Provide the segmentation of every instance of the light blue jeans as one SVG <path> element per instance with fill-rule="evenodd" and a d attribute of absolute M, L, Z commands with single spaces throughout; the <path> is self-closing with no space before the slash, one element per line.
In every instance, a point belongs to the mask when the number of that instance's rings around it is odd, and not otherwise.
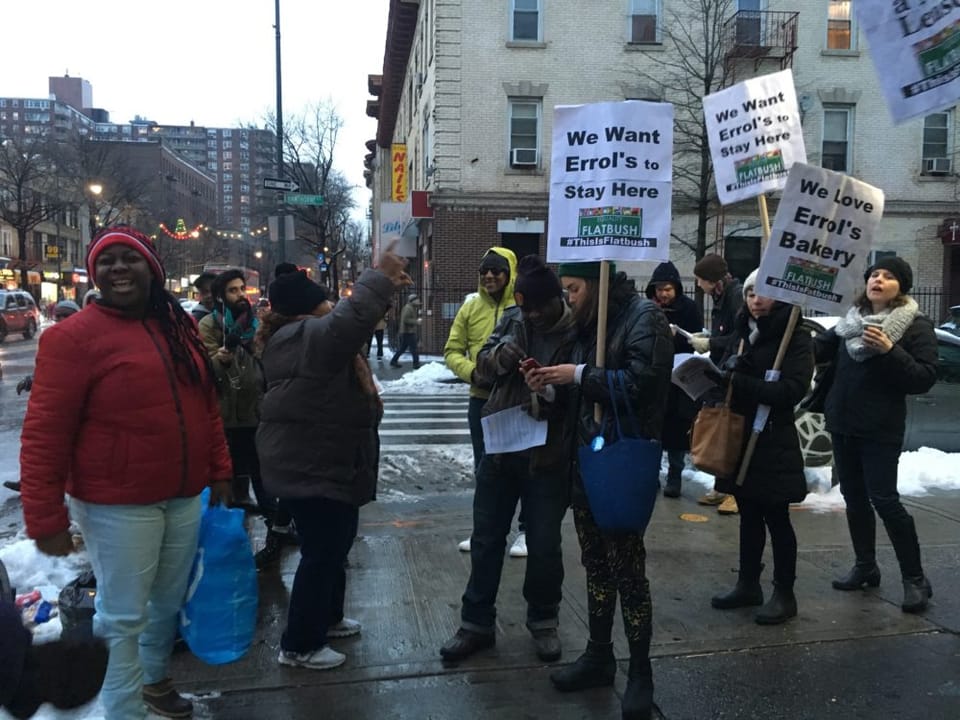
<path fill-rule="evenodd" d="M 168 677 L 168 667 L 176 632 L 178 615 L 184 600 L 190 571 L 197 548 L 201 509 L 199 495 L 191 498 L 176 498 L 150 505 L 105 505 L 70 499 L 71 515 L 80 527 L 97 581 L 95 604 L 94 632 L 107 640 L 110 651 L 107 671 L 100 697 L 108 720 L 137 720 L 147 716 L 142 697 L 142 685 L 159 682 Z"/>

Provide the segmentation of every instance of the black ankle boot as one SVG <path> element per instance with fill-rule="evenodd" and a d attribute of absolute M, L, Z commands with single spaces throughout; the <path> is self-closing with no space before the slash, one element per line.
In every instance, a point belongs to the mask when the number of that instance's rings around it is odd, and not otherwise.
<path fill-rule="evenodd" d="M 844 576 L 832 581 L 832 587 L 837 590 L 848 591 L 860 590 L 865 585 L 876 588 L 880 585 L 881 575 L 879 568 L 876 564 L 868 565 L 863 565 L 858 563 Z"/>
<path fill-rule="evenodd" d="M 565 692 L 612 685 L 616 674 L 616 662 L 614 656 L 612 643 L 596 643 L 589 639 L 585 651 L 574 663 L 551 674 L 550 679 L 556 689 Z"/>
<path fill-rule="evenodd" d="M 733 589 L 727 593 L 714 596 L 711 600 L 712 607 L 716 609 L 731 609 L 743 607 L 762 605 L 764 601 L 762 589 L 758 580 L 746 580 L 741 576 Z"/>
<path fill-rule="evenodd" d="M 649 638 L 648 640 L 630 644 L 631 657 L 628 673 L 628 682 L 622 700 L 622 720 L 650 720 L 652 714 L 654 689 L 653 684 L 651 664 L 649 658 Z"/>
<path fill-rule="evenodd" d="M 903 578 L 904 596 L 902 604 L 902 611 L 910 613 L 918 613 L 924 611 L 928 605 L 928 601 L 932 596 L 932 587 L 928 579 L 924 576 L 909 578 Z"/>
<path fill-rule="evenodd" d="M 780 624 L 797 615 L 797 602 L 792 589 L 779 586 L 775 584 L 773 593 L 770 599 L 758 612 L 755 618 L 756 624 L 767 625 Z"/>

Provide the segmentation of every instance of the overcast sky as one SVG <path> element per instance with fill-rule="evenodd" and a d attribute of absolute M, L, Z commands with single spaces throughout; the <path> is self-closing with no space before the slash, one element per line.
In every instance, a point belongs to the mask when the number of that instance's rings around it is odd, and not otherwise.
<path fill-rule="evenodd" d="M 124 123 L 139 115 L 160 123 L 231 127 L 245 122 L 263 126 L 266 114 L 276 110 L 274 0 L 164 0 L 152 3 L 132 3 L 120 0 L 4 0 L 0 18 L 0 97 L 48 97 L 48 77 L 66 74 L 91 82 L 94 106 L 109 110 L 111 122 Z M 356 195 L 362 208 L 370 198 L 363 181 L 364 142 L 376 135 L 376 121 L 366 116 L 367 75 L 381 73 L 389 0 L 281 0 L 282 82 L 284 116 L 289 116 L 319 101 L 331 98 L 345 124 L 337 146 L 337 165 L 362 191 Z"/>

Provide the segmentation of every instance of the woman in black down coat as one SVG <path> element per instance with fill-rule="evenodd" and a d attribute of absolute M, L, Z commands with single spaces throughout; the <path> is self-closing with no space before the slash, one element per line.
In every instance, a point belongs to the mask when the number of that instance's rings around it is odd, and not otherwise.
<path fill-rule="evenodd" d="M 797 543 L 789 514 L 789 503 L 802 501 L 807 493 L 802 454 L 794 422 L 794 407 L 808 391 L 814 368 L 812 339 L 807 332 L 794 332 L 784 357 L 779 381 L 764 381 L 765 373 L 772 368 L 793 306 L 755 295 L 757 271 L 753 271 L 744 284 L 745 305 L 736 319 L 735 335 L 727 354 L 732 359 L 743 340 L 743 350 L 739 357 L 725 364 L 734 368 L 727 379 L 733 386 L 731 405 L 734 411 L 746 416 L 744 448 L 759 405 L 770 406 L 769 418 L 759 436 L 742 485 L 738 486 L 735 478 L 717 478 L 716 487 L 720 492 L 734 494 L 740 510 L 740 566 L 738 580 L 732 591 L 712 598 L 711 604 L 716 610 L 763 605 L 763 594 L 760 581 L 767 528 L 770 532 L 774 562 L 774 591 L 770 599 L 758 612 L 754 619 L 760 624 L 779 624 L 795 616 L 797 609 L 793 588 L 796 573 Z"/>
<path fill-rule="evenodd" d="M 905 395 L 926 393 L 935 383 L 938 358 L 937 342 L 931 321 L 920 313 L 916 302 L 907 294 L 912 286 L 912 270 L 906 262 L 894 256 L 879 260 L 865 275 L 866 292 L 831 331 L 816 339 L 817 361 L 833 360 L 834 381 L 827 395 L 825 407 L 826 425 L 832 436 L 835 464 L 846 505 L 848 525 L 857 562 L 848 574 L 832 583 L 837 590 L 858 590 L 865 585 L 877 587 L 881 579 L 875 556 L 876 512 L 883 521 L 900 565 L 904 590 L 903 612 L 919 612 L 925 609 L 933 590 L 922 568 L 919 544 L 914 520 L 901 504 L 897 490 L 897 469 L 904 436 L 906 411 Z"/>

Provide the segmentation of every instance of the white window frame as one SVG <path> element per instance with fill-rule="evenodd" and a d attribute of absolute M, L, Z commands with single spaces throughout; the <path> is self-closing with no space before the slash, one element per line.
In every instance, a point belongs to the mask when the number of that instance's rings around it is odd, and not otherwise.
<path fill-rule="evenodd" d="M 846 113 L 846 125 L 845 127 L 846 135 L 843 141 L 846 145 L 845 160 L 845 167 L 836 171 L 848 174 L 853 174 L 854 105 L 833 105 L 827 104 L 823 106 L 823 123 L 821 135 L 821 166 L 827 167 L 823 164 L 824 148 L 824 144 L 829 141 L 826 137 L 826 118 L 828 113 L 837 113 L 841 112 Z M 838 140 L 832 139 L 828 142 L 841 142 Z"/>
<path fill-rule="evenodd" d="M 852 5 L 854 0 L 828 0 L 827 7 L 827 26 L 825 40 L 825 48 L 829 51 L 852 51 L 857 49 L 857 28 L 855 20 L 855 15 Z M 844 22 L 844 19 L 835 19 L 831 18 L 832 11 L 836 9 L 841 9 L 845 2 L 848 16 L 845 20 L 848 24 L 849 42 L 847 47 L 830 47 L 831 22 Z"/>
<path fill-rule="evenodd" d="M 662 0 L 628 0 L 627 33 L 627 40 L 629 44 L 662 44 L 662 25 L 663 21 Z M 655 20 L 654 39 L 639 39 L 635 37 L 634 32 L 635 27 L 634 16 L 652 16 Z"/>
<path fill-rule="evenodd" d="M 533 2 L 536 6 L 535 10 L 531 10 L 525 7 L 518 9 L 517 4 L 518 0 L 510 0 L 510 40 L 513 42 L 542 42 L 543 34 L 543 0 L 521 0 L 526 4 Z M 517 13 L 530 13 L 536 11 L 537 19 L 537 30 L 535 38 L 518 38 L 517 35 L 516 23 Z"/>
<path fill-rule="evenodd" d="M 514 149 L 535 149 L 537 154 L 536 168 L 542 166 L 541 150 L 541 138 L 543 125 L 542 120 L 542 109 L 543 103 L 542 98 L 517 97 L 508 99 L 507 146 L 507 166 L 512 168 L 512 157 Z M 515 109 L 521 106 L 526 107 L 532 106 L 535 110 L 536 129 L 535 134 L 535 147 L 531 148 L 525 144 L 514 143 L 514 131 L 513 126 Z M 528 115 L 515 118 L 519 120 L 530 119 Z"/>
<path fill-rule="evenodd" d="M 942 112 L 932 113 L 925 117 L 921 135 L 921 174 L 932 176 L 950 176 L 953 172 L 953 150 L 954 116 L 953 108 Z M 927 140 L 927 130 L 935 131 L 944 130 L 945 138 L 941 149 L 932 149 L 927 147 L 934 144 Z M 927 127 L 930 121 L 939 122 L 941 118 L 945 118 L 945 125 L 938 124 Z M 928 167 L 928 160 L 944 161 L 934 163 L 932 167 Z"/>

